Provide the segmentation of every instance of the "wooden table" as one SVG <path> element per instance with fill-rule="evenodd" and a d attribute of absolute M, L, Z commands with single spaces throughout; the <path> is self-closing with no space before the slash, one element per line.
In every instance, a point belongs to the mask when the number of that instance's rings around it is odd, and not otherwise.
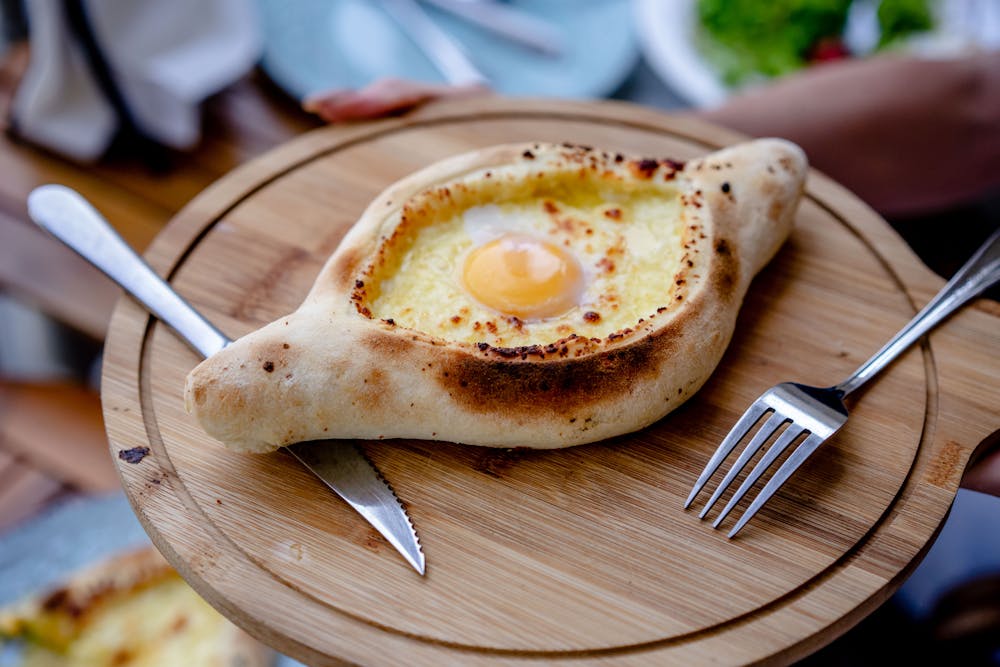
<path fill-rule="evenodd" d="M 116 145 L 107 159 L 97 166 L 76 165 L 7 136 L 0 137 L 0 168 L 6 176 L 0 183 L 0 289 L 38 306 L 43 312 L 96 340 L 102 340 L 118 291 L 86 263 L 35 229 L 27 220 L 24 202 L 29 191 L 39 184 L 56 181 L 75 187 L 111 218 L 127 241 L 140 250 L 145 248 L 165 223 L 191 198 L 234 167 L 304 131 L 319 125 L 258 75 L 246 79 L 206 104 L 205 139 L 198 149 L 188 154 L 171 156 L 172 168 L 164 173 L 154 173 L 124 146 Z M 114 489 L 120 484 L 108 458 L 105 437 L 96 393 L 74 381 L 39 385 L 0 380 L 0 532 L 66 495 Z M 0 64 L 0 112 L 6 109 L 27 55 L 22 47 L 9 53 Z"/>

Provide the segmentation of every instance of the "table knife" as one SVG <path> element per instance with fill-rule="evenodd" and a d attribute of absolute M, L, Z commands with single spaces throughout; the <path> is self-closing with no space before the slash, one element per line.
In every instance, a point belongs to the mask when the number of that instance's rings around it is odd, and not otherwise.
<path fill-rule="evenodd" d="M 488 79 L 476 66 L 460 44 L 434 22 L 415 0 L 381 0 L 380 5 L 396 22 L 399 26 L 414 42 L 428 58 L 449 84 L 457 86 L 481 84 L 488 84 Z"/>
<path fill-rule="evenodd" d="M 33 190 L 28 196 L 28 212 L 33 221 L 93 264 L 177 333 L 194 349 L 205 357 L 213 354 L 230 343 L 229 339 L 188 304 L 133 251 L 102 216 L 78 193 L 63 185 L 44 185 Z M 425 569 L 425 559 L 414 528 L 405 510 L 388 483 L 351 441 L 323 440 L 298 443 L 284 448 L 357 511 L 423 576 Z"/>
<path fill-rule="evenodd" d="M 456 16 L 489 32 L 550 57 L 559 57 L 565 52 L 564 39 L 557 26 L 520 8 L 491 0 L 422 0 L 423 2 Z"/>

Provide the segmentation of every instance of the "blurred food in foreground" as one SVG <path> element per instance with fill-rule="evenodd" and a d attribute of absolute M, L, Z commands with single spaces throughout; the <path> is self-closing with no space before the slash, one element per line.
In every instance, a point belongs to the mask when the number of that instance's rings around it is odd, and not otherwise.
<path fill-rule="evenodd" d="M 785 75 L 813 63 L 850 57 L 852 53 L 845 35 L 852 11 L 877 23 L 868 27 L 877 35 L 877 49 L 886 48 L 913 34 L 930 30 L 936 25 L 930 0 L 884 0 L 868 3 L 847 0 L 697 0 L 697 15 L 700 29 L 699 46 L 705 56 L 717 69 L 726 85 L 737 86 L 758 79 Z"/>
<path fill-rule="evenodd" d="M 20 665 L 24 667 L 124 667 L 128 666 L 251 667 L 272 665 L 275 655 L 224 618 L 190 588 L 152 547 L 119 555 L 74 574 L 59 587 L 32 596 L 0 611 L 0 642 L 18 641 L 22 645 Z"/>

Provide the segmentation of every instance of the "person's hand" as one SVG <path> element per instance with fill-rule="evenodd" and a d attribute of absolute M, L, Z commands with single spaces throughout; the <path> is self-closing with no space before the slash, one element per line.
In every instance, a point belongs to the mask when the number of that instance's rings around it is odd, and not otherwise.
<path fill-rule="evenodd" d="M 456 86 L 417 82 L 393 78 L 383 78 L 359 90 L 336 90 L 313 95 L 304 100 L 302 105 L 305 110 L 316 114 L 324 120 L 331 123 L 369 119 L 405 112 L 434 100 L 445 98 L 452 98 L 489 93 L 489 88 L 479 85 Z"/>
<path fill-rule="evenodd" d="M 885 56 L 820 65 L 734 98 L 720 108 L 697 113 L 704 119 L 755 136 L 780 136 L 802 145 L 812 165 L 844 185 L 886 216 L 922 215 L 970 201 L 1000 187 L 1000 50 L 953 60 L 926 60 L 909 57 Z"/>
<path fill-rule="evenodd" d="M 987 446 L 988 450 L 968 471 L 963 477 L 961 485 L 965 488 L 1000 497 L 1000 434 L 993 438 L 992 446 Z"/>

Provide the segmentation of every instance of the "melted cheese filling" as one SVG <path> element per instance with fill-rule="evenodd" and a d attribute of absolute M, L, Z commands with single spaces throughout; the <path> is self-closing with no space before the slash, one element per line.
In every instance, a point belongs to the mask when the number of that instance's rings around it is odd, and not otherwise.
<path fill-rule="evenodd" d="M 368 285 L 371 315 L 448 340 L 506 347 L 549 344 L 573 334 L 597 339 L 633 326 L 671 304 L 676 274 L 683 254 L 684 227 L 679 193 L 668 185 L 574 182 L 557 181 L 491 192 L 481 198 L 485 203 L 456 210 L 445 207 L 429 223 L 413 225 L 386 247 L 390 250 Z"/>

